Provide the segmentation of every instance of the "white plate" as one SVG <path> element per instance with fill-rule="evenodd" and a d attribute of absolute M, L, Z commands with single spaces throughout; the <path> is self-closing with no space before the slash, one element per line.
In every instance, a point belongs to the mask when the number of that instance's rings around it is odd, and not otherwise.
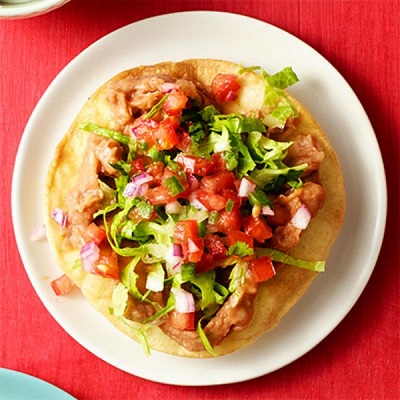
<path fill-rule="evenodd" d="M 299 358 L 315 346 L 331 332 L 350 310 L 363 290 L 372 272 L 381 246 L 386 216 L 386 185 L 381 155 L 373 130 L 361 105 L 351 89 L 339 73 L 319 54 L 297 38 L 271 25 L 243 16 L 217 12 L 185 12 L 155 17 L 129 25 L 112 33 L 92 45 L 72 61 L 51 84 L 33 112 L 22 138 L 15 165 L 12 194 L 13 216 L 16 238 L 24 265 L 35 290 L 51 314 L 68 333 L 83 346 L 108 363 L 137 376 L 159 382 L 183 385 L 210 385 L 243 381 L 272 372 Z M 154 352 L 151 357 L 145 356 L 140 346 L 118 331 L 88 305 L 80 294 L 56 298 L 50 288 L 49 281 L 60 274 L 46 242 L 32 243 L 29 239 L 31 232 L 43 222 L 42 199 L 46 171 L 55 148 L 88 96 L 99 86 L 118 72 L 138 65 L 197 57 L 221 58 L 248 65 L 262 65 L 269 73 L 291 65 L 301 79 L 290 91 L 307 106 L 325 130 L 338 155 L 344 173 L 347 198 L 347 212 L 343 228 L 327 263 L 327 271 L 319 276 L 306 294 L 275 330 L 266 334 L 250 347 L 218 359 L 196 360 L 175 357 Z"/>

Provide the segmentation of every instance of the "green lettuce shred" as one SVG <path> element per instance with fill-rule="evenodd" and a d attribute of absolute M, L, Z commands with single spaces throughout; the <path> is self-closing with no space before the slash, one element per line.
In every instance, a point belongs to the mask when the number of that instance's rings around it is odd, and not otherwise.
<path fill-rule="evenodd" d="M 325 272 L 325 267 L 326 261 L 312 261 L 302 260 L 291 256 L 287 254 L 277 250 L 268 248 L 256 248 L 256 253 L 258 257 L 265 256 L 269 256 L 272 261 L 284 263 L 290 265 L 301 268 L 316 272 Z"/>

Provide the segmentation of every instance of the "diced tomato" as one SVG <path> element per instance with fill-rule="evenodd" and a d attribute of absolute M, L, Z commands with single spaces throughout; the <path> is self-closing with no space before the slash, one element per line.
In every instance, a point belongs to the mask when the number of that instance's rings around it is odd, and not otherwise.
<path fill-rule="evenodd" d="M 204 239 L 202 238 L 191 238 L 189 237 L 182 245 L 183 253 L 185 261 L 186 260 L 189 262 L 193 262 L 195 263 L 201 260 L 203 252 L 204 252 Z"/>
<path fill-rule="evenodd" d="M 190 156 L 179 154 L 176 160 L 181 169 L 186 172 L 195 174 L 200 176 L 204 176 L 210 174 L 214 169 L 214 164 L 213 160 L 196 156 Z"/>
<path fill-rule="evenodd" d="M 252 259 L 249 264 L 249 268 L 252 274 L 253 278 L 255 282 L 262 282 L 267 280 L 273 277 L 276 273 L 276 272 L 270 257 L 264 256 L 265 257 L 256 258 Z"/>
<path fill-rule="evenodd" d="M 186 176 L 184 173 L 180 172 L 181 173 L 172 170 L 171 168 L 167 167 L 164 170 L 161 180 L 162 184 L 166 179 L 173 177 L 171 176 L 175 176 L 179 181 L 182 185 L 184 189 L 186 189 L 190 186 L 189 185 L 187 181 Z"/>
<path fill-rule="evenodd" d="M 205 246 L 209 253 L 210 254 L 212 255 L 215 260 L 220 260 L 225 258 L 226 256 L 227 249 L 226 249 L 223 241 L 222 238 L 217 235 L 213 234 L 208 234 L 205 238 Z"/>
<path fill-rule="evenodd" d="M 153 205 L 165 204 L 173 201 L 176 200 L 177 196 L 171 196 L 171 195 L 168 190 L 165 186 L 160 185 L 156 187 L 148 189 L 144 196 L 149 202 Z"/>
<path fill-rule="evenodd" d="M 272 230 L 268 224 L 264 220 L 259 217 L 256 218 L 251 215 L 244 218 L 243 221 L 243 227 L 246 233 L 253 238 L 259 242 L 263 242 L 268 239 L 272 237 Z"/>
<path fill-rule="evenodd" d="M 161 184 L 165 166 L 164 165 L 161 161 L 157 161 L 159 162 L 154 162 L 148 166 L 146 168 L 146 173 L 147 173 L 153 177 L 153 182 L 158 185 Z"/>
<path fill-rule="evenodd" d="M 228 234 L 227 235 L 227 243 L 228 247 L 232 246 L 238 242 L 242 242 L 246 243 L 249 247 L 253 248 L 254 247 L 253 240 L 249 235 L 244 232 L 236 230 L 230 230 Z"/>
<path fill-rule="evenodd" d="M 177 221 L 174 232 L 174 239 L 175 243 L 180 244 L 185 244 L 188 240 L 189 238 L 193 240 L 198 238 L 198 228 L 197 226 L 198 224 L 196 220 L 185 220 L 181 221 Z"/>
<path fill-rule="evenodd" d="M 211 270 L 215 268 L 215 260 L 213 255 L 209 253 L 203 252 L 202 256 L 200 261 L 196 263 L 195 269 L 197 274 Z"/>
<path fill-rule="evenodd" d="M 229 199 L 233 201 L 234 205 L 234 207 L 239 208 L 241 207 L 242 203 L 242 198 L 238 196 L 237 192 L 234 190 L 227 189 L 223 190 L 222 193 L 221 193 L 225 199 L 229 200 Z"/>
<path fill-rule="evenodd" d="M 216 224 L 217 229 L 221 232 L 227 234 L 232 230 L 239 231 L 241 226 L 241 214 L 239 208 L 235 208 L 229 212 L 225 210 L 219 211 L 218 218 Z"/>
<path fill-rule="evenodd" d="M 217 74 L 212 82 L 212 91 L 215 97 L 218 102 L 227 102 L 236 100 L 238 96 L 238 92 L 241 87 L 238 76 L 234 74 Z"/>
<path fill-rule="evenodd" d="M 212 161 L 214 166 L 214 173 L 221 173 L 227 171 L 226 164 L 225 160 L 222 153 L 213 153 L 212 157 Z"/>
<path fill-rule="evenodd" d="M 194 312 L 186 313 L 180 313 L 174 310 L 168 314 L 169 318 L 169 320 L 172 326 L 179 330 L 195 330 L 195 314 Z"/>
<path fill-rule="evenodd" d="M 175 147 L 179 143 L 179 138 L 175 129 L 175 123 L 173 119 L 166 118 L 168 119 L 162 121 L 154 132 L 153 140 L 155 140 L 155 143 L 158 150 L 169 150 Z"/>
<path fill-rule="evenodd" d="M 54 292 L 57 296 L 68 294 L 70 292 L 74 289 L 76 285 L 73 282 L 68 276 L 64 274 L 57 278 L 51 282 L 51 286 Z"/>
<path fill-rule="evenodd" d="M 106 230 L 98 226 L 95 222 L 91 222 L 85 229 L 85 234 L 87 238 L 86 242 L 92 241 L 97 245 L 98 245 L 105 239 L 106 235 Z"/>
<path fill-rule="evenodd" d="M 159 123 L 151 119 L 141 118 L 135 119 L 134 125 L 132 129 L 132 133 L 137 140 L 139 141 L 148 143 L 150 147 L 156 145 L 156 138 L 154 134 L 155 130 L 159 128 Z"/>
<path fill-rule="evenodd" d="M 184 131 L 184 132 L 179 133 L 179 141 L 176 146 L 178 149 L 186 153 L 186 152 L 190 152 L 192 145 L 192 139 L 188 133 Z"/>
<path fill-rule="evenodd" d="M 158 150 L 168 150 L 173 148 L 180 141 L 176 131 L 176 120 L 174 117 L 170 117 L 160 122 L 155 121 L 151 119 L 137 118 L 132 129 L 132 133 L 138 141 L 144 141 L 151 147 L 155 145 Z"/>
<path fill-rule="evenodd" d="M 119 273 L 118 256 L 111 248 L 108 243 L 100 245 L 100 253 L 99 258 L 95 261 L 91 273 L 118 280 L 119 278 Z"/>
<path fill-rule="evenodd" d="M 144 161 L 142 157 L 141 158 L 131 161 L 131 172 L 130 170 L 131 175 L 134 175 L 145 170 Z"/>
<path fill-rule="evenodd" d="M 193 191 L 193 195 L 195 199 L 196 199 L 209 211 L 219 211 L 225 208 L 227 201 L 224 197 L 218 194 L 213 193 L 213 192 L 202 189 L 197 189 L 199 190 Z"/>
<path fill-rule="evenodd" d="M 235 187 L 234 183 L 236 178 L 233 172 L 222 172 L 222 173 L 205 176 L 201 181 L 200 187 L 209 191 L 220 194 L 225 190 L 230 189 L 234 189 Z"/>
<path fill-rule="evenodd" d="M 185 107 L 188 100 L 188 98 L 181 89 L 174 89 L 169 93 L 167 98 L 163 104 L 163 108 L 168 115 L 173 116 L 180 116 L 182 112 L 182 111 Z"/>

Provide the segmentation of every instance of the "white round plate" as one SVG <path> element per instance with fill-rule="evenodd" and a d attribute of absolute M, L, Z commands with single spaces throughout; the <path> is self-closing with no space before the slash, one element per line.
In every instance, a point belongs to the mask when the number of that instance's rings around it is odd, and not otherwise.
<path fill-rule="evenodd" d="M 358 99 L 340 74 L 319 54 L 297 38 L 269 24 L 243 16 L 219 12 L 183 12 L 150 18 L 127 26 L 108 35 L 92 45 L 72 61 L 51 84 L 36 107 L 25 129 L 15 163 L 12 193 L 13 217 L 16 238 L 24 265 L 34 288 L 49 311 L 62 327 L 85 348 L 112 365 L 137 376 L 158 382 L 181 385 L 211 385 L 243 381 L 269 373 L 282 367 L 302 356 L 327 336 L 347 314 L 363 290 L 373 270 L 382 242 L 386 216 L 386 190 L 384 170 L 380 152 L 372 127 Z M 347 207 L 344 225 L 327 263 L 327 271 L 319 276 L 305 295 L 275 329 L 247 348 L 221 358 L 200 360 L 175 357 L 155 352 L 149 357 L 144 354 L 140 346 L 118 331 L 88 305 L 80 294 L 56 298 L 48 283 L 60 274 L 47 242 L 32 243 L 29 238 L 32 231 L 43 222 L 43 191 L 47 169 L 57 145 L 83 104 L 96 88 L 120 71 L 140 65 L 164 61 L 206 57 L 230 60 L 247 66 L 260 65 L 272 73 L 291 65 L 301 80 L 289 91 L 307 106 L 324 129 L 337 153 L 344 173 L 347 198 Z M 365 187 L 373 187 L 374 191 L 366 191 Z"/>

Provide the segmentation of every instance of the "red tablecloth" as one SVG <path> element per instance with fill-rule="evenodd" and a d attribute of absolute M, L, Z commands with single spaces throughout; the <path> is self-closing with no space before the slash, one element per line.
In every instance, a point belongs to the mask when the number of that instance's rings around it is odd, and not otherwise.
<path fill-rule="evenodd" d="M 399 87 L 400 65 L 400 2 L 381 0 L 326 1 L 242 0 L 213 0 L 83 1 L 73 0 L 60 9 L 31 19 L 0 21 L 0 141 L 1 163 L 0 191 L 2 195 L 0 221 L 2 239 L 0 243 L 1 268 L 0 281 L 1 310 L 0 319 L 0 366 L 28 373 L 52 383 L 80 399 L 126 399 L 130 398 L 155 399 L 247 398 L 258 399 L 400 399 L 399 242 L 399 186 L 400 108 Z M 349 314 L 329 336 L 302 358 L 275 372 L 248 382 L 212 387 L 178 387 L 156 383 L 132 376 L 103 362 L 72 339 L 55 321 L 42 304 L 28 280 L 17 249 L 12 228 L 10 192 L 14 160 L 24 127 L 33 109 L 50 82 L 65 65 L 90 44 L 115 29 L 150 16 L 173 12 L 199 9 L 227 11 L 254 17 L 284 29 L 311 45 L 338 69 L 356 92 L 372 122 L 383 156 L 387 175 L 389 205 L 387 226 L 382 250 L 372 277 L 360 298 Z"/>

